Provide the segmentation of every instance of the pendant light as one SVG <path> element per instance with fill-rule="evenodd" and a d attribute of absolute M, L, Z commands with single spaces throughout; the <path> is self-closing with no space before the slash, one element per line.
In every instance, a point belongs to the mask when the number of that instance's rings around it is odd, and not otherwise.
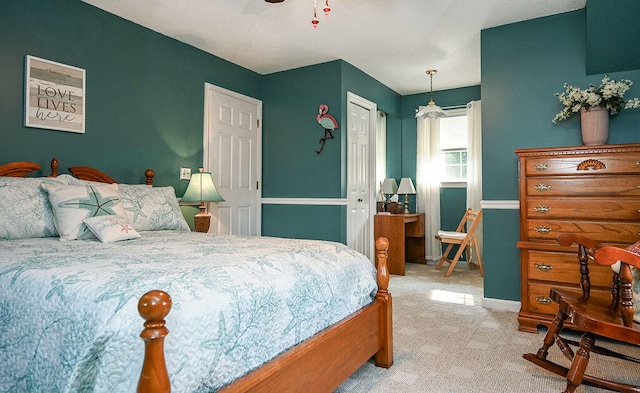
<path fill-rule="evenodd" d="M 324 14 L 328 16 L 330 13 L 331 9 L 328 2 L 330 0 L 325 0 L 325 7 L 323 9 Z"/>
<path fill-rule="evenodd" d="M 446 117 L 445 112 L 438 106 L 437 106 L 433 100 L 433 76 L 438 70 L 433 69 L 425 71 L 430 77 L 430 100 L 428 104 L 423 108 L 416 113 L 416 117 L 427 118 L 437 118 Z"/>
<path fill-rule="evenodd" d="M 316 11 L 317 7 L 316 0 L 314 0 L 314 9 L 313 18 L 311 22 L 313 26 L 314 29 L 316 29 L 319 23 L 319 20 L 318 20 Z"/>
<path fill-rule="evenodd" d="M 318 27 L 319 21 L 317 17 L 317 0 L 314 0 L 314 9 L 313 18 L 311 22 L 314 28 L 314 29 Z M 325 0 L 325 5 L 323 9 L 324 14 L 327 16 L 331 13 L 331 9 L 328 2 L 330 0 Z"/>

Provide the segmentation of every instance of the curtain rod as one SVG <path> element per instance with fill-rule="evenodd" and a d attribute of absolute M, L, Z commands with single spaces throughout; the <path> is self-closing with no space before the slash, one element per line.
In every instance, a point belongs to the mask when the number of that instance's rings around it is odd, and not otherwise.
<path fill-rule="evenodd" d="M 467 107 L 466 103 L 465 105 L 457 105 L 445 107 L 440 108 L 444 110 L 456 109 L 467 108 Z"/>

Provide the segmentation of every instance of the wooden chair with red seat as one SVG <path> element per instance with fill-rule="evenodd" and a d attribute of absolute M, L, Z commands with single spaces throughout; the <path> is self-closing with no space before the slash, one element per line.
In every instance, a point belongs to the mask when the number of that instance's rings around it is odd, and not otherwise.
<path fill-rule="evenodd" d="M 474 266 L 479 268 L 481 277 L 483 274 L 483 268 L 481 256 L 476 237 L 476 229 L 482 216 L 482 210 L 475 211 L 470 208 L 468 208 L 455 231 L 445 231 L 439 230 L 435 238 L 442 243 L 448 244 L 446 249 L 435 270 L 440 270 L 445 262 L 449 263 L 450 265 L 444 277 L 449 277 L 452 273 L 463 252 L 466 250 L 468 263 L 470 269 Z M 449 259 L 448 256 L 454 245 L 460 245 L 453 259 Z M 475 249 L 477 261 L 472 261 L 473 249 Z"/>
<path fill-rule="evenodd" d="M 636 345 L 640 344 L 640 324 L 634 320 L 634 270 L 640 268 L 640 242 L 625 249 L 612 246 L 605 246 L 583 236 L 575 234 L 560 234 L 557 241 L 565 247 L 577 243 L 581 280 L 581 291 L 553 288 L 550 292 L 550 296 L 558 305 L 558 311 L 545 336 L 542 346 L 536 354 L 524 354 L 524 358 L 554 373 L 566 377 L 567 381 L 565 393 L 572 393 L 580 384 L 621 392 L 640 392 L 640 385 L 630 385 L 585 374 L 591 354 L 603 355 L 640 363 L 640 359 L 635 358 L 595 345 L 596 339 L 602 337 L 621 342 Z M 614 272 L 611 293 L 612 301 L 590 296 L 589 265 L 590 260 L 601 265 L 611 266 Z M 569 369 L 547 359 L 548 350 L 554 343 L 559 347 L 562 353 L 571 363 Z M 584 332 L 579 343 L 564 338 L 559 335 L 566 321 L 572 323 L 571 328 Z M 578 347 L 575 352 L 571 346 Z M 640 314 L 635 319 L 640 321 Z"/>

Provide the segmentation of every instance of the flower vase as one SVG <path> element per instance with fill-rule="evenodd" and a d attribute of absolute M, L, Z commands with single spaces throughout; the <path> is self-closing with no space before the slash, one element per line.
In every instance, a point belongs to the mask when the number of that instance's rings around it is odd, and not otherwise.
<path fill-rule="evenodd" d="M 608 139 L 609 115 L 607 108 L 603 107 L 594 107 L 587 110 L 581 109 L 580 113 L 581 119 L 581 125 L 582 137 L 584 145 L 597 145 L 606 144 Z"/>

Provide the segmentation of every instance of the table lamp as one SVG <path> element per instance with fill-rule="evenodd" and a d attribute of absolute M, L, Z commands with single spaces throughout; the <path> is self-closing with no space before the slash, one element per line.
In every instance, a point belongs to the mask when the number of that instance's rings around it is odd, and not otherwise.
<path fill-rule="evenodd" d="M 382 187 L 383 191 L 386 196 L 385 207 L 385 211 L 389 212 L 389 209 L 390 197 L 396 193 L 398 189 L 398 186 L 395 179 L 393 178 L 385 178 L 383 182 Z"/>
<path fill-rule="evenodd" d="M 210 225 L 210 221 L 211 215 L 206 210 L 205 202 L 223 202 L 224 200 L 218 192 L 215 186 L 210 172 L 204 172 L 203 168 L 199 168 L 199 172 L 192 174 L 190 180 L 187 190 L 181 200 L 181 202 L 200 202 L 200 212 L 194 216 L 194 223 L 196 231 L 206 233 L 208 232 Z"/>
<path fill-rule="evenodd" d="M 408 194 L 416 194 L 416 191 L 411 179 L 409 178 L 402 178 L 399 186 L 397 190 L 397 194 L 405 194 L 404 209 L 404 213 L 407 214 L 409 213 L 409 205 Z"/>

